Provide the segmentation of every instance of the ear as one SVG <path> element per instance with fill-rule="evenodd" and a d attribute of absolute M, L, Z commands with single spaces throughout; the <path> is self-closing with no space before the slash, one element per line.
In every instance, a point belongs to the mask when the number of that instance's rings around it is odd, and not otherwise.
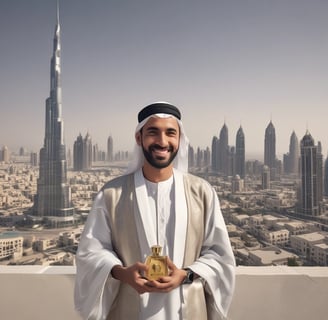
<path fill-rule="evenodd" d="M 139 131 L 137 132 L 136 132 L 135 136 L 136 142 L 140 147 L 141 143 L 141 132 Z"/>

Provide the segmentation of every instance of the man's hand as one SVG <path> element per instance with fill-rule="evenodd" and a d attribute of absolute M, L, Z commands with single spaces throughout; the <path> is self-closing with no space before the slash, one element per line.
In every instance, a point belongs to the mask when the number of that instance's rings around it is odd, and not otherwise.
<path fill-rule="evenodd" d="M 117 265 L 113 267 L 111 273 L 114 278 L 128 284 L 136 290 L 140 294 L 147 292 L 160 292 L 164 293 L 169 292 L 181 285 L 186 276 L 186 271 L 182 269 L 178 269 L 168 257 L 168 265 L 170 272 L 169 276 L 162 277 L 157 280 L 148 280 L 142 276 L 146 272 L 148 267 L 145 264 L 138 262 L 128 267 L 124 267 Z"/>
<path fill-rule="evenodd" d="M 121 282 L 129 284 L 132 287 L 140 294 L 142 294 L 146 292 L 150 292 L 149 287 L 145 284 L 149 281 L 143 277 L 142 274 L 147 270 L 147 266 L 140 262 L 138 262 L 128 267 L 124 267 L 119 265 L 114 266 L 111 271 L 112 276 L 116 279 L 121 281 Z"/>
<path fill-rule="evenodd" d="M 183 281 L 186 277 L 187 274 L 185 270 L 177 268 L 172 261 L 168 258 L 167 257 L 168 267 L 170 271 L 170 272 L 168 276 L 162 277 L 157 280 L 150 281 L 145 285 L 152 287 L 153 290 L 150 292 L 163 292 L 161 293 L 169 292 L 176 288 L 180 286 Z"/>

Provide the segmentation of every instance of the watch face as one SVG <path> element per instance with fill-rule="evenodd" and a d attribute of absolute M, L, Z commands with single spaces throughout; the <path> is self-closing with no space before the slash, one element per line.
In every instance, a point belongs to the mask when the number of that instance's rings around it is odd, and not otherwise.
<path fill-rule="evenodd" d="M 193 280 L 194 275 L 193 271 L 189 270 L 188 275 L 187 273 L 187 277 L 190 282 L 190 283 L 194 281 Z"/>
<path fill-rule="evenodd" d="M 182 282 L 185 284 L 189 284 L 193 282 L 194 274 L 195 273 L 191 270 L 189 269 L 185 270 L 187 271 L 186 277 L 184 281 Z"/>

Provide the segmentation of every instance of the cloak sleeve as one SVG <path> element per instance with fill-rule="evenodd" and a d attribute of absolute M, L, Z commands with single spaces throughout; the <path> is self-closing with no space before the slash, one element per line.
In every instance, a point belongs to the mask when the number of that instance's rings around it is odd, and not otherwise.
<path fill-rule="evenodd" d="M 235 260 L 224 220 L 222 215 L 218 198 L 214 189 L 209 185 L 211 195 L 208 200 L 205 224 L 205 231 L 203 244 L 201 250 L 200 257 L 189 267 L 205 281 L 205 286 L 207 305 L 208 319 L 217 319 L 219 313 L 224 318 L 226 318 L 231 303 L 235 285 Z"/>
<path fill-rule="evenodd" d="M 119 285 L 119 281 L 111 277 L 110 272 L 114 265 L 123 265 L 113 251 L 111 240 L 111 231 L 109 227 L 103 192 L 100 192 L 95 199 L 93 206 L 89 214 L 82 233 L 76 257 L 76 269 L 77 267 L 75 282 L 74 295 L 75 309 L 79 312 L 83 319 L 94 320 L 99 320 L 106 319 L 108 313 L 118 291 Z"/>

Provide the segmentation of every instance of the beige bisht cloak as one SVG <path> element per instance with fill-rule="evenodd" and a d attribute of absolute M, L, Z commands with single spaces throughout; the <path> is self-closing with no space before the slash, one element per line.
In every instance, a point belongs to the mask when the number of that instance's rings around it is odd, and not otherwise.
<path fill-rule="evenodd" d="M 84 319 L 108 319 L 113 320 L 136 319 L 154 319 L 167 320 L 163 317 L 156 317 L 156 308 L 164 308 L 161 304 L 156 304 L 157 294 L 147 294 L 139 295 L 133 288 L 112 278 L 110 272 L 113 266 L 118 264 L 129 266 L 138 261 L 144 261 L 155 240 L 147 223 L 147 209 L 146 192 L 141 171 L 117 178 L 107 183 L 97 197 L 84 228 L 76 258 L 77 270 L 75 288 L 75 306 Z M 181 305 L 181 319 L 215 320 L 226 317 L 232 298 L 235 281 L 235 262 L 226 228 L 215 191 L 205 180 L 189 174 L 183 174 L 174 170 L 175 196 L 175 229 L 173 262 L 180 268 L 189 267 L 202 277 L 189 285 L 182 285 L 174 290 L 170 303 Z M 141 310 L 144 306 L 145 295 L 149 295 L 154 304 L 148 304 L 149 311 L 155 318 L 143 316 Z"/>

